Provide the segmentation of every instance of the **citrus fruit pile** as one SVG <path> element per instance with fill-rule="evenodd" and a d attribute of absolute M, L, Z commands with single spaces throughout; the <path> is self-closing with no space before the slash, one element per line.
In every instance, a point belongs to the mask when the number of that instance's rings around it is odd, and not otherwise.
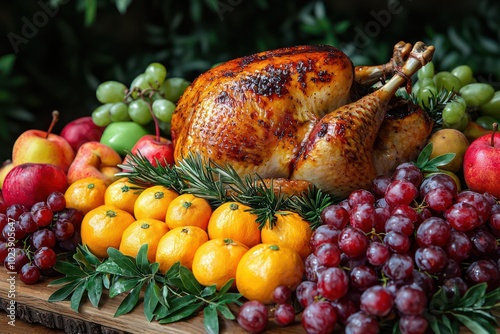
<path fill-rule="evenodd" d="M 109 246 L 116 249 L 125 255 L 135 257 L 142 245 L 148 244 L 148 261 L 159 263 L 160 272 L 165 273 L 177 262 L 191 270 L 197 281 L 204 286 L 215 285 L 217 290 L 223 287 L 230 279 L 234 279 L 233 287 L 246 298 L 264 303 L 271 303 L 274 290 L 279 286 L 285 286 L 292 290 L 301 282 L 304 269 L 304 261 L 311 252 L 309 244 L 312 232 L 308 222 L 295 212 L 283 212 L 277 215 L 276 224 L 271 228 L 267 226 L 260 230 L 256 215 L 250 212 L 250 207 L 232 200 L 213 209 L 207 200 L 188 193 L 180 194 L 161 185 L 139 188 L 126 178 L 122 178 L 107 186 L 103 181 L 93 177 L 88 177 L 72 183 L 65 194 L 67 205 L 82 211 L 84 215 L 81 227 L 81 242 L 97 257 L 106 259 Z"/>

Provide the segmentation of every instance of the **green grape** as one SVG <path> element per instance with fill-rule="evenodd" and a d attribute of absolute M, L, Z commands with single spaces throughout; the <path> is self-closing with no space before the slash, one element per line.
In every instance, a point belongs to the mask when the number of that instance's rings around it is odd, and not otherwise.
<path fill-rule="evenodd" d="M 149 65 L 148 65 L 145 71 L 146 75 L 147 75 L 149 80 L 151 80 L 150 83 L 153 87 L 160 87 L 166 78 L 167 72 L 166 68 L 161 64 L 156 62 Z"/>
<path fill-rule="evenodd" d="M 134 78 L 130 86 L 130 89 L 133 90 L 132 94 L 131 94 L 133 99 L 137 99 L 138 95 L 139 97 L 139 92 L 143 93 L 142 92 L 147 89 L 150 88 L 148 80 L 149 80 L 149 76 L 144 73 L 140 74 Z"/>
<path fill-rule="evenodd" d="M 170 139 L 171 129 L 171 123 L 169 122 L 161 122 L 160 120 L 159 125 L 159 126 L 163 133 L 165 133 Z"/>
<path fill-rule="evenodd" d="M 412 93 L 414 96 L 418 96 L 419 91 L 421 87 L 420 83 L 421 82 L 417 81 L 412 85 Z"/>
<path fill-rule="evenodd" d="M 130 119 L 128 111 L 128 105 L 123 102 L 117 102 L 112 105 L 109 110 L 110 118 L 112 122 L 129 121 Z"/>
<path fill-rule="evenodd" d="M 119 82 L 115 81 L 107 81 L 102 83 L 97 87 L 96 94 L 97 100 L 103 104 L 107 103 L 111 103 L 120 102 L 124 100 L 126 93 L 127 87 L 123 84 Z"/>
<path fill-rule="evenodd" d="M 107 103 L 96 108 L 91 114 L 92 120 L 97 126 L 99 126 L 103 127 L 109 125 L 111 122 L 110 114 L 109 111 L 112 105 L 112 103 Z"/>
<path fill-rule="evenodd" d="M 430 87 L 435 87 L 435 84 L 433 79 L 431 78 L 423 78 L 419 80 L 420 84 L 421 89 L 422 88 L 432 86 Z"/>
<path fill-rule="evenodd" d="M 472 107 L 479 107 L 488 102 L 492 99 L 495 93 L 494 88 L 490 85 L 486 83 L 471 83 L 461 88 L 459 92 L 461 97 L 466 101 L 467 106 Z"/>
<path fill-rule="evenodd" d="M 493 123 L 497 123 L 498 125 L 499 121 L 495 118 L 490 116 L 480 116 L 474 121 L 478 124 L 484 128 L 488 130 L 492 130 L 493 128 Z"/>
<path fill-rule="evenodd" d="M 163 93 L 166 99 L 176 103 L 180 97 L 183 93 L 185 89 L 189 86 L 190 82 L 182 78 L 177 77 L 173 77 L 165 80 L 160 89 Z"/>
<path fill-rule="evenodd" d="M 462 86 L 464 86 L 470 83 L 471 83 L 472 78 L 473 76 L 473 72 L 470 66 L 466 65 L 460 65 L 451 70 L 451 74 L 457 77 L 460 81 Z"/>
<path fill-rule="evenodd" d="M 479 110 L 480 108 L 481 115 L 495 117 L 493 118 L 500 119 L 500 91 L 496 91 L 494 94 L 493 98 L 488 102 L 480 106 Z"/>
<path fill-rule="evenodd" d="M 466 102 L 464 98 L 458 95 L 455 95 L 452 101 L 456 103 L 458 103 L 464 106 L 463 107 L 465 110 L 467 107 L 467 106 Z"/>
<path fill-rule="evenodd" d="M 417 74 L 417 78 L 420 80 L 424 78 L 433 78 L 434 74 L 434 64 L 431 62 L 429 62 L 420 69 L 418 70 Z"/>
<path fill-rule="evenodd" d="M 432 86 L 425 86 L 427 87 L 422 87 L 419 91 L 419 93 L 418 98 L 422 107 L 428 107 L 429 105 L 429 99 L 438 94 L 436 93 L 438 93 L 436 88 Z"/>
<path fill-rule="evenodd" d="M 463 132 L 469 123 L 470 119 L 468 115 L 468 113 L 464 113 L 464 114 L 460 120 L 458 122 L 450 124 L 443 121 L 443 126 L 444 128 L 448 128 L 455 129 Z"/>
<path fill-rule="evenodd" d="M 149 108 L 149 106 L 147 102 L 141 99 L 137 100 L 135 100 L 130 103 L 128 109 L 129 116 L 132 121 L 141 125 L 145 125 L 152 121 L 152 117 Z"/>
<path fill-rule="evenodd" d="M 466 111 L 466 106 L 458 102 L 453 101 L 446 104 L 442 111 L 442 116 L 443 122 L 447 123 L 448 124 L 453 124 L 458 122 L 462 118 Z"/>
<path fill-rule="evenodd" d="M 170 122 L 174 111 L 176 106 L 174 103 L 169 100 L 163 99 L 159 99 L 155 101 L 154 101 L 152 105 L 152 109 L 154 114 L 157 119 L 163 122 Z"/>
<path fill-rule="evenodd" d="M 448 91 L 457 91 L 461 88 L 461 84 L 460 80 L 449 72 L 445 71 L 441 71 L 441 72 L 436 73 L 433 79 L 435 83 L 435 85 L 438 91 L 440 91 L 444 88 Z"/>

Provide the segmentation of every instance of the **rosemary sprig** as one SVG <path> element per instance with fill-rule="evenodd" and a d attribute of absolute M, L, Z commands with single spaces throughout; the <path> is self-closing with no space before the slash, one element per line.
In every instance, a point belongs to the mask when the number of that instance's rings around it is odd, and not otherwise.
<path fill-rule="evenodd" d="M 130 182 L 140 187 L 144 188 L 156 185 L 162 185 L 181 193 L 186 186 L 178 173 L 178 169 L 172 166 L 162 166 L 159 162 L 155 168 L 150 161 L 139 152 L 135 154 L 128 153 L 129 160 L 124 164 L 120 164 L 117 166 L 124 171 L 116 174 L 116 175 L 122 177 L 128 177 Z"/>
<path fill-rule="evenodd" d="M 224 184 L 219 176 L 213 173 L 210 167 L 212 163 L 201 158 L 201 155 L 190 152 L 187 157 L 178 161 L 178 165 L 174 167 L 181 180 L 184 184 L 183 192 L 187 192 L 206 199 L 210 202 L 213 207 L 217 207 L 228 200 L 227 192 Z"/>
<path fill-rule="evenodd" d="M 290 209 L 300 214 L 303 219 L 309 222 L 312 229 L 314 230 L 322 224 L 321 214 L 324 208 L 334 203 L 335 199 L 330 196 L 329 194 L 325 193 L 315 186 L 308 187 L 308 191 L 300 196 L 295 196 L 291 197 L 288 204 Z"/>
<path fill-rule="evenodd" d="M 66 276 L 53 281 L 50 285 L 65 284 L 49 297 L 49 302 L 56 302 L 71 299 L 71 308 L 77 312 L 80 307 L 85 293 L 94 307 L 98 306 L 105 288 L 110 298 L 125 294 L 126 296 L 119 305 L 114 316 L 126 314 L 133 310 L 140 302 L 140 292 L 144 291 L 143 303 L 144 309 L 144 314 L 148 321 L 156 320 L 160 323 L 169 323 L 188 318 L 202 311 L 204 315 L 204 326 L 207 333 L 219 333 L 219 315 L 231 320 L 236 319 L 228 304 L 241 305 L 241 294 L 229 292 L 234 279 L 230 280 L 217 292 L 215 285 L 204 287 L 199 284 L 190 270 L 178 263 L 174 264 L 164 275 L 159 272 L 159 263 L 150 263 L 147 258 L 147 243 L 140 249 L 135 259 L 125 255 L 113 248 L 108 249 L 109 258 L 101 261 L 97 258 L 84 246 L 78 246 L 72 262 L 64 261 L 58 261 L 55 268 Z"/>
<path fill-rule="evenodd" d="M 456 92 L 445 90 L 447 89 L 442 88 L 437 94 L 431 94 L 427 101 L 420 101 L 415 94 L 410 94 L 409 98 L 412 102 L 420 106 L 427 112 L 434 122 L 434 129 L 438 129 L 442 127 L 443 120 L 442 119 L 442 112 L 446 104 L 454 100 L 456 96 L 458 96 Z"/>

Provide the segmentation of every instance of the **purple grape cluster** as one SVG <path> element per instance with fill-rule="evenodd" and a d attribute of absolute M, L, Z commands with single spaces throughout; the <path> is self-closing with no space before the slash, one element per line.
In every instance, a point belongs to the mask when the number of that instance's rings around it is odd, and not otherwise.
<path fill-rule="evenodd" d="M 0 213 L 0 261 L 9 272 L 19 274 L 19 278 L 26 284 L 36 284 L 42 276 L 51 276 L 56 272 L 53 268 L 56 263 L 58 253 L 68 251 L 72 253 L 81 242 L 79 230 L 83 217 L 82 211 L 72 208 L 67 208 L 64 194 L 60 192 L 52 192 L 45 201 L 38 202 L 29 208 L 19 204 L 14 204 L 7 207 L 5 213 Z"/>
<path fill-rule="evenodd" d="M 414 163 L 403 163 L 390 175 L 380 176 L 373 180 L 371 190 L 355 190 L 344 201 L 325 207 L 321 216 L 323 223 L 313 232 L 310 242 L 312 252 L 305 262 L 306 278 L 295 290 L 297 300 L 303 308 L 302 323 L 307 333 L 331 333 L 336 324 L 342 326 L 346 334 L 359 333 L 367 334 L 380 332 L 381 319 L 397 317 L 400 333 L 425 333 L 430 326 L 423 315 L 433 294 L 441 287 L 451 294 L 458 290 L 462 295 L 472 285 L 486 282 L 489 290 L 499 287 L 500 251 L 497 240 L 500 236 L 500 205 L 495 197 L 467 190 L 459 191 L 453 178 L 443 173 L 436 173 L 425 177 Z"/>

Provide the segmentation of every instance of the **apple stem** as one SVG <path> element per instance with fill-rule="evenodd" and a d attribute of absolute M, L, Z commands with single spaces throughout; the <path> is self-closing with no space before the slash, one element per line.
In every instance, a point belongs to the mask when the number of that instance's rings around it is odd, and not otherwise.
<path fill-rule="evenodd" d="M 159 143 L 161 141 L 160 139 L 161 137 L 159 124 L 157 118 L 156 118 L 152 109 L 152 105 L 149 103 L 148 104 L 149 110 L 155 125 L 155 133 L 156 139 Z"/>
<path fill-rule="evenodd" d="M 59 112 L 56 110 L 55 109 L 52 113 L 52 120 L 48 130 L 45 138 L 47 139 L 48 138 L 50 134 L 53 129 L 53 128 L 59 119 Z"/>
<path fill-rule="evenodd" d="M 493 131 L 491 137 L 491 146 L 494 147 L 494 143 L 495 133 L 498 129 L 498 122 L 497 124 L 496 122 L 492 124 L 492 127 Z"/>

